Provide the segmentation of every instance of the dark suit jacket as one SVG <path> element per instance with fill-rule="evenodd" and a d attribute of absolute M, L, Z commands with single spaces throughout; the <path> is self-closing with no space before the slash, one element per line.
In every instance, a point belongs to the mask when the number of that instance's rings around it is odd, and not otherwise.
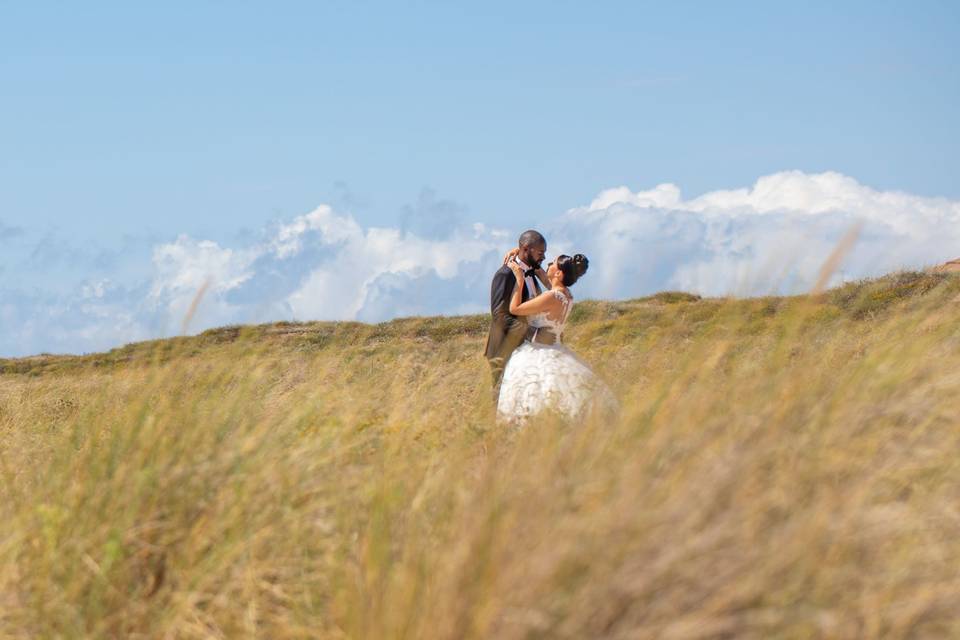
<path fill-rule="evenodd" d="M 516 283 L 516 277 L 508 266 L 503 265 L 494 275 L 491 285 L 491 312 L 492 318 L 484 355 L 489 360 L 502 357 L 504 363 L 514 349 L 522 343 L 527 329 L 527 319 L 509 314 L 510 300 L 513 294 Z M 525 285 L 521 292 L 521 302 L 527 301 L 529 296 Z"/>

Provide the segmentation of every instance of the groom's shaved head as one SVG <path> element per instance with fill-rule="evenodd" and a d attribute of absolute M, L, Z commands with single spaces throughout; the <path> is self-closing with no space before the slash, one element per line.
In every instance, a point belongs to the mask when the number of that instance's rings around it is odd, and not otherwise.
<path fill-rule="evenodd" d="M 532 267 L 539 268 L 545 255 L 546 247 L 546 241 L 542 234 L 535 230 L 527 230 L 521 234 L 518 242 L 519 250 L 518 257 L 526 264 Z"/>
<path fill-rule="evenodd" d="M 531 229 L 524 232 L 519 236 L 518 246 L 521 248 L 541 244 L 546 245 L 546 241 L 544 237 L 540 232 Z"/>

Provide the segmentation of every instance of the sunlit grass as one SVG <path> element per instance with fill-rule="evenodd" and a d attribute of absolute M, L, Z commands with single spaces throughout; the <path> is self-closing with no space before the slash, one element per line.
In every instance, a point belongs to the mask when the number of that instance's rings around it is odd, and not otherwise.
<path fill-rule="evenodd" d="M 314 323 L 222 328 L 193 337 L 136 344 L 105 354 L 0 361 L 0 637 L 524 638 L 945 637 L 960 635 L 960 321 L 960 279 L 947 275 L 900 274 L 807 297 L 722 300 L 670 293 L 634 301 L 581 303 L 568 330 L 570 345 L 607 378 L 624 406 L 616 422 L 569 425 L 548 418 L 520 433 L 494 424 L 483 347 L 487 319 L 476 317 L 407 319 L 381 325 Z"/>

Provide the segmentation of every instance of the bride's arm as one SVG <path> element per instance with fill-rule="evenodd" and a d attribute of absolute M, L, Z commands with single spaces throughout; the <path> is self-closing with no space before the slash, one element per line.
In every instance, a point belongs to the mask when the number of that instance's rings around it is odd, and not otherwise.
<path fill-rule="evenodd" d="M 520 306 L 522 297 L 521 288 L 525 286 L 522 270 L 516 262 L 506 262 L 507 266 L 511 269 L 515 277 L 516 281 L 509 304 L 509 310 L 511 314 L 518 315 L 514 310 Z"/>
<path fill-rule="evenodd" d="M 538 268 L 535 273 L 537 277 L 543 285 L 546 291 L 548 291 L 552 289 L 548 278 L 545 270 L 541 268 Z"/>
<path fill-rule="evenodd" d="M 539 279 L 541 283 L 546 290 L 550 290 L 552 288 L 550 284 L 545 270 L 541 268 L 537 268 L 534 275 Z M 504 264 L 509 264 L 519 253 L 519 248 L 513 248 L 507 252 L 504 257 Z"/>
<path fill-rule="evenodd" d="M 521 302 L 522 298 L 521 288 L 525 286 L 522 269 L 515 263 L 509 263 L 509 266 L 513 272 L 517 281 L 510 302 L 510 313 L 517 316 L 527 316 L 549 310 L 556 301 L 556 297 L 548 291 L 526 302 Z"/>
<path fill-rule="evenodd" d="M 552 295 L 550 291 L 545 291 L 534 298 L 520 304 L 520 295 L 516 292 L 511 300 L 510 313 L 517 316 L 526 316 L 535 314 L 546 311 L 551 311 L 556 302 L 556 298 Z"/>

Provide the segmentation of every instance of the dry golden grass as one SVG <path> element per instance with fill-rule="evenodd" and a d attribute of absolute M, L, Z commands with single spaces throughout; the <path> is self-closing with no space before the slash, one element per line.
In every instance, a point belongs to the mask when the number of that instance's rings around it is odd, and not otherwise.
<path fill-rule="evenodd" d="M 710 301 L 673 293 L 620 303 L 592 302 L 576 307 L 569 343 L 606 377 L 623 401 L 616 422 L 569 425 L 547 419 L 519 433 L 494 424 L 485 362 L 481 356 L 485 317 L 410 319 L 378 325 L 319 323 L 224 328 L 193 337 L 133 345 L 103 355 L 0 360 L 0 636 L 13 638 L 80 637 L 127 638 L 882 638 L 960 636 L 960 372 L 959 279 L 941 274 L 901 274 L 808 297 Z"/>

